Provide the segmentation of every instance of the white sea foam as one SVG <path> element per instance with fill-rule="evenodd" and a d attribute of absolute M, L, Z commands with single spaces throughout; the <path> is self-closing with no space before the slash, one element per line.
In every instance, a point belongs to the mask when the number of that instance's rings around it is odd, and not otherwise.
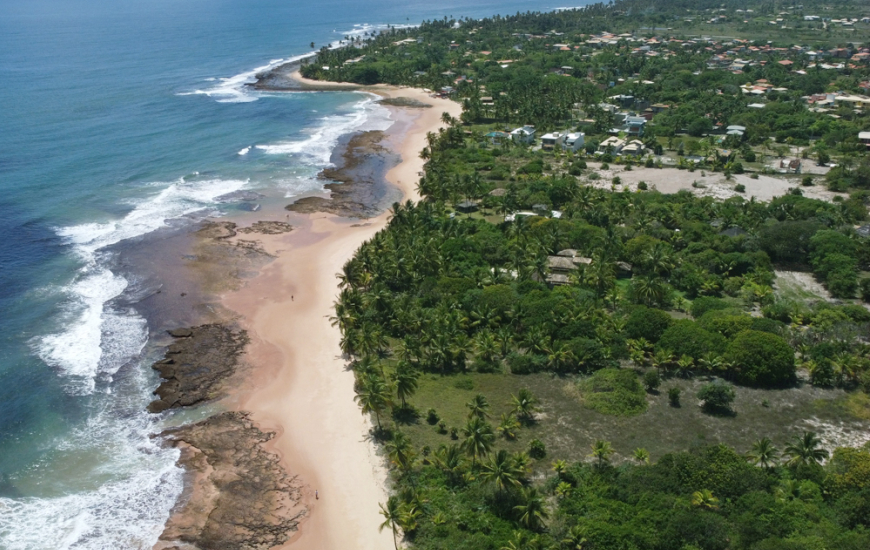
<path fill-rule="evenodd" d="M 311 57 L 316 54 L 313 52 L 284 59 L 275 59 L 264 65 L 228 78 L 220 78 L 213 80 L 218 83 L 211 88 L 189 92 L 184 92 L 177 94 L 182 96 L 193 95 L 205 95 L 221 103 L 241 103 L 257 101 L 261 97 L 260 93 L 245 86 L 249 84 L 254 83 L 258 74 L 271 70 L 281 65 Z"/>
<path fill-rule="evenodd" d="M 98 486 L 55 497 L 14 499 L 0 498 L 0 546 L 6 550 L 39 550 L 72 549 L 80 550 L 149 549 L 157 539 L 183 487 L 183 471 L 175 465 L 179 451 L 169 448 L 161 448 L 159 443 L 149 438 L 150 420 L 137 403 L 139 411 L 122 419 L 117 414 L 107 411 L 96 415 L 82 428 L 70 434 L 57 448 L 63 453 L 102 453 L 107 459 L 84 462 L 72 483 L 89 478 L 111 478 Z"/>
<path fill-rule="evenodd" d="M 250 152 L 251 148 L 250 146 L 249 146 L 242 149 L 238 152 L 238 155 L 242 156 L 246 155 Z"/>
<path fill-rule="evenodd" d="M 32 343 L 41 358 L 68 378 L 70 390 L 76 393 L 92 393 L 99 375 L 110 377 L 122 366 L 140 353 L 147 339 L 145 321 L 133 311 L 117 311 L 107 307 L 107 303 L 121 295 L 128 286 L 126 279 L 113 273 L 100 263 L 100 251 L 110 245 L 146 234 L 165 226 L 168 220 L 213 208 L 215 198 L 242 189 L 248 182 L 239 180 L 211 180 L 187 182 L 182 179 L 165 186 L 153 196 L 140 202 L 123 218 L 109 222 L 84 224 L 58 229 L 58 233 L 72 248 L 84 263 L 73 282 L 63 290 L 68 298 L 57 324 L 63 329 L 39 338 Z"/>
<path fill-rule="evenodd" d="M 317 126 L 304 131 L 307 136 L 302 139 L 271 144 L 257 145 L 257 149 L 271 155 L 291 155 L 305 164 L 320 168 L 329 166 L 332 153 L 340 137 L 355 131 L 378 130 L 386 130 L 392 123 L 389 110 L 375 102 L 375 97 L 367 94 L 365 99 L 352 105 L 349 112 L 323 117 Z"/>

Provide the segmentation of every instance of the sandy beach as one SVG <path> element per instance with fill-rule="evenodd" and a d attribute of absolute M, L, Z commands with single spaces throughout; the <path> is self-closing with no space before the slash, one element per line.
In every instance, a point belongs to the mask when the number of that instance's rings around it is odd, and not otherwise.
<path fill-rule="evenodd" d="M 298 531 L 284 547 L 298 549 L 387 549 L 393 546 L 390 530 L 380 531 L 379 503 L 386 500 L 387 469 L 368 435 L 371 426 L 354 401 L 354 377 L 340 353 L 340 331 L 330 323 L 333 302 L 338 293 L 336 274 L 359 246 L 387 224 L 388 213 L 367 220 L 347 219 L 324 213 L 292 214 L 287 218 L 297 229 L 288 234 L 258 236 L 265 250 L 277 258 L 241 289 L 224 295 L 222 304 L 238 314 L 251 339 L 245 358 L 252 371 L 228 402 L 232 408 L 251 412 L 253 420 L 261 429 L 278 433 L 267 446 L 281 457 L 284 468 L 302 481 L 303 504 L 310 508 Z M 401 162 L 387 173 L 387 180 L 399 188 L 405 199 L 418 200 L 415 188 L 423 163 L 418 154 L 425 145 L 426 133 L 439 129 L 443 111 L 459 117 L 461 105 L 430 97 L 420 89 L 376 87 L 365 89 L 386 97 L 411 98 L 434 106 L 426 109 L 394 109 L 398 120 L 388 132 L 386 143 L 401 155 Z"/>

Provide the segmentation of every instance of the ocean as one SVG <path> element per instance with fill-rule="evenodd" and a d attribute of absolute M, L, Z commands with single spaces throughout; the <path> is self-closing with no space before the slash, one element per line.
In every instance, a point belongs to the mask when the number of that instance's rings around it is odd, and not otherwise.
<path fill-rule="evenodd" d="M 318 48 L 349 35 L 446 16 L 478 17 L 557 8 L 551 1 L 523 0 L 460 2 L 309 0 L 283 1 L 121 0 L 110 3 L 93 0 L 5 0 L 0 18 L 0 321 L 0 550 L 151 548 L 184 484 L 175 449 L 164 449 L 152 437 L 178 412 L 151 416 L 144 411 L 159 380 L 149 366 L 161 353 L 150 339 L 156 329 L 138 303 L 159 282 L 118 267 L 118 252 L 160 231 L 188 226 L 205 217 L 251 208 L 236 192 L 267 192 L 288 198 L 322 188 L 315 176 L 328 162 L 340 137 L 356 131 L 389 127 L 389 112 L 365 94 L 346 92 L 314 93 L 257 93 L 243 87 L 260 70 L 310 53 L 312 40 Z"/>

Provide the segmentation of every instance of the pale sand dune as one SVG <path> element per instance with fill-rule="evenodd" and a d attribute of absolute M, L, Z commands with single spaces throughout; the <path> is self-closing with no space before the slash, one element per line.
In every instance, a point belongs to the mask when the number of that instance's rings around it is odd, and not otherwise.
<path fill-rule="evenodd" d="M 338 293 L 336 274 L 362 243 L 387 224 L 388 214 L 363 222 L 321 214 L 291 216 L 291 221 L 298 229 L 290 234 L 261 236 L 264 247 L 278 258 L 242 289 L 224 297 L 225 305 L 240 314 L 253 339 L 247 358 L 254 368 L 251 377 L 230 405 L 252 412 L 254 420 L 265 430 L 274 430 L 279 434 L 269 445 L 281 455 L 286 469 L 303 480 L 310 513 L 297 534 L 285 547 L 296 549 L 386 550 L 394 547 L 390 530 L 378 531 L 383 519 L 379 513 L 379 503 L 386 500 L 387 469 L 374 444 L 367 439 L 371 424 L 354 402 L 353 377 L 339 351 L 340 332 L 329 323 L 333 302 Z M 462 107 L 455 103 L 431 98 L 420 90 L 377 87 L 376 92 L 384 96 L 409 97 L 430 104 L 435 108 L 404 111 L 394 131 L 403 132 L 391 138 L 403 160 L 387 174 L 388 180 L 399 186 L 407 199 L 418 200 L 415 186 L 424 162 L 418 157 L 428 131 L 437 131 L 443 111 L 458 117 Z M 320 499 L 314 500 L 314 490 L 319 491 Z"/>

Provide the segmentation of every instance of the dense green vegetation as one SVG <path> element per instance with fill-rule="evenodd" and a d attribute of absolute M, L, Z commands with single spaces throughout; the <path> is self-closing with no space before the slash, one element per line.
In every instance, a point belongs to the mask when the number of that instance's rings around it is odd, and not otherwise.
<path fill-rule="evenodd" d="M 674 11 L 712 9 L 713 4 L 673 2 L 660 11 L 656 2 L 626 1 L 577 12 L 520 15 L 472 22 L 439 21 L 320 54 L 307 76 L 358 81 L 445 85 L 442 73 L 463 63 L 471 81 L 457 85 L 466 110 L 461 121 L 445 116 L 446 128 L 428 137 L 420 204 L 393 204 L 390 222 L 343 267 L 334 321 L 342 330 L 342 350 L 352 359 L 358 402 L 375 420 L 374 436 L 383 443 L 392 465 L 393 495 L 383 506 L 384 527 L 418 548 L 495 549 L 720 549 L 789 550 L 870 548 L 870 448 L 828 450 L 814 432 L 795 433 L 780 451 L 768 437 L 744 442 L 745 455 L 715 441 L 650 457 L 647 448 L 617 449 L 601 437 L 588 448 L 588 460 L 570 464 L 555 454 L 538 425 L 572 423 L 572 417 L 548 418 L 528 381 L 546 375 L 565 382 L 561 398 L 575 400 L 591 412 L 631 422 L 650 414 L 650 398 L 666 391 L 670 411 L 694 406 L 704 418 L 734 419 L 742 392 L 788 391 L 804 384 L 845 389 L 843 406 L 864 415 L 870 391 L 870 312 L 857 302 L 870 270 L 870 241 L 853 229 L 867 217 L 867 194 L 859 191 L 836 203 L 813 200 L 794 192 L 766 203 L 736 197 L 722 201 L 685 192 L 669 195 L 647 190 L 610 191 L 587 185 L 585 152 L 546 154 L 512 143 L 496 144 L 481 135 L 481 119 L 556 126 L 570 119 L 574 103 L 593 104 L 604 97 L 600 84 L 630 73 L 654 80 L 648 98 L 680 105 L 655 119 L 655 144 L 695 125 L 698 112 L 713 113 L 703 124 L 746 122 L 747 136 L 738 146 L 747 162 L 753 144 L 769 139 L 812 144 L 816 154 L 830 150 L 856 161 L 828 179 L 853 178 L 847 185 L 860 188 L 865 158 L 852 135 L 860 116 L 826 118 L 796 107 L 797 96 L 829 86 L 818 74 L 801 79 L 770 64 L 751 76 L 778 79 L 790 87 L 764 115 L 750 117 L 730 71 L 704 71 L 705 46 L 676 46 L 668 59 L 629 56 L 626 43 L 590 56 L 584 46 L 562 53 L 529 40 L 517 51 L 515 34 L 557 32 L 587 34 L 631 24 L 672 24 Z M 776 269 L 810 270 L 839 302 L 815 300 L 774 291 Z M 516 59 L 504 69 L 473 54 L 484 47 L 494 59 Z M 489 110 L 477 107 L 481 86 L 498 99 Z M 572 76 L 545 75 L 551 67 L 564 65 L 571 55 Z M 453 210 L 460 201 L 473 201 L 482 211 L 463 215 Z M 505 214 L 521 210 L 537 213 L 506 221 Z M 757 6 L 769 18 L 773 3 Z M 723 95 L 697 92 L 722 87 Z"/>
<path fill-rule="evenodd" d="M 321 50 L 314 61 L 302 68 L 306 77 L 371 84 L 378 82 L 420 86 L 437 90 L 450 85 L 464 104 L 463 122 L 475 124 L 506 123 L 513 125 L 532 124 L 542 131 L 578 126 L 586 131 L 593 150 L 614 126 L 614 114 L 601 106 L 607 101 L 640 112 L 638 105 L 661 105 L 643 137 L 646 146 L 658 155 L 663 147 L 705 157 L 711 168 L 739 173 L 755 161 L 760 148 L 771 152 L 788 144 L 806 147 L 805 152 L 824 164 L 834 156 L 843 161 L 826 179 L 833 189 L 870 188 L 870 163 L 857 134 L 869 127 L 867 109 L 857 111 L 845 103 L 819 111 L 809 110 L 801 97 L 828 92 L 867 93 L 859 85 L 870 78 L 870 67 L 866 61 L 836 70 L 824 70 L 809 48 L 831 49 L 868 41 L 870 25 L 859 22 L 848 30 L 833 24 L 803 21 L 803 15 L 838 16 L 864 16 L 862 2 L 846 0 L 835 5 L 810 1 L 786 13 L 773 2 L 663 2 L 655 0 L 622 0 L 554 13 L 531 13 L 480 20 L 435 20 L 410 29 L 393 29 L 364 41 L 350 41 L 346 48 Z M 745 136 L 729 136 L 723 141 L 690 139 L 715 134 L 722 137 L 728 125 L 746 126 Z M 740 86 L 762 81 L 774 89 L 761 96 L 742 92 Z M 608 31 L 612 39 L 603 43 L 594 37 Z M 770 25 L 770 18 L 786 16 L 782 25 Z M 711 18 L 725 18 L 699 28 L 696 24 Z M 736 12 L 753 6 L 755 14 Z M 613 97 L 631 97 L 623 105 Z"/>

